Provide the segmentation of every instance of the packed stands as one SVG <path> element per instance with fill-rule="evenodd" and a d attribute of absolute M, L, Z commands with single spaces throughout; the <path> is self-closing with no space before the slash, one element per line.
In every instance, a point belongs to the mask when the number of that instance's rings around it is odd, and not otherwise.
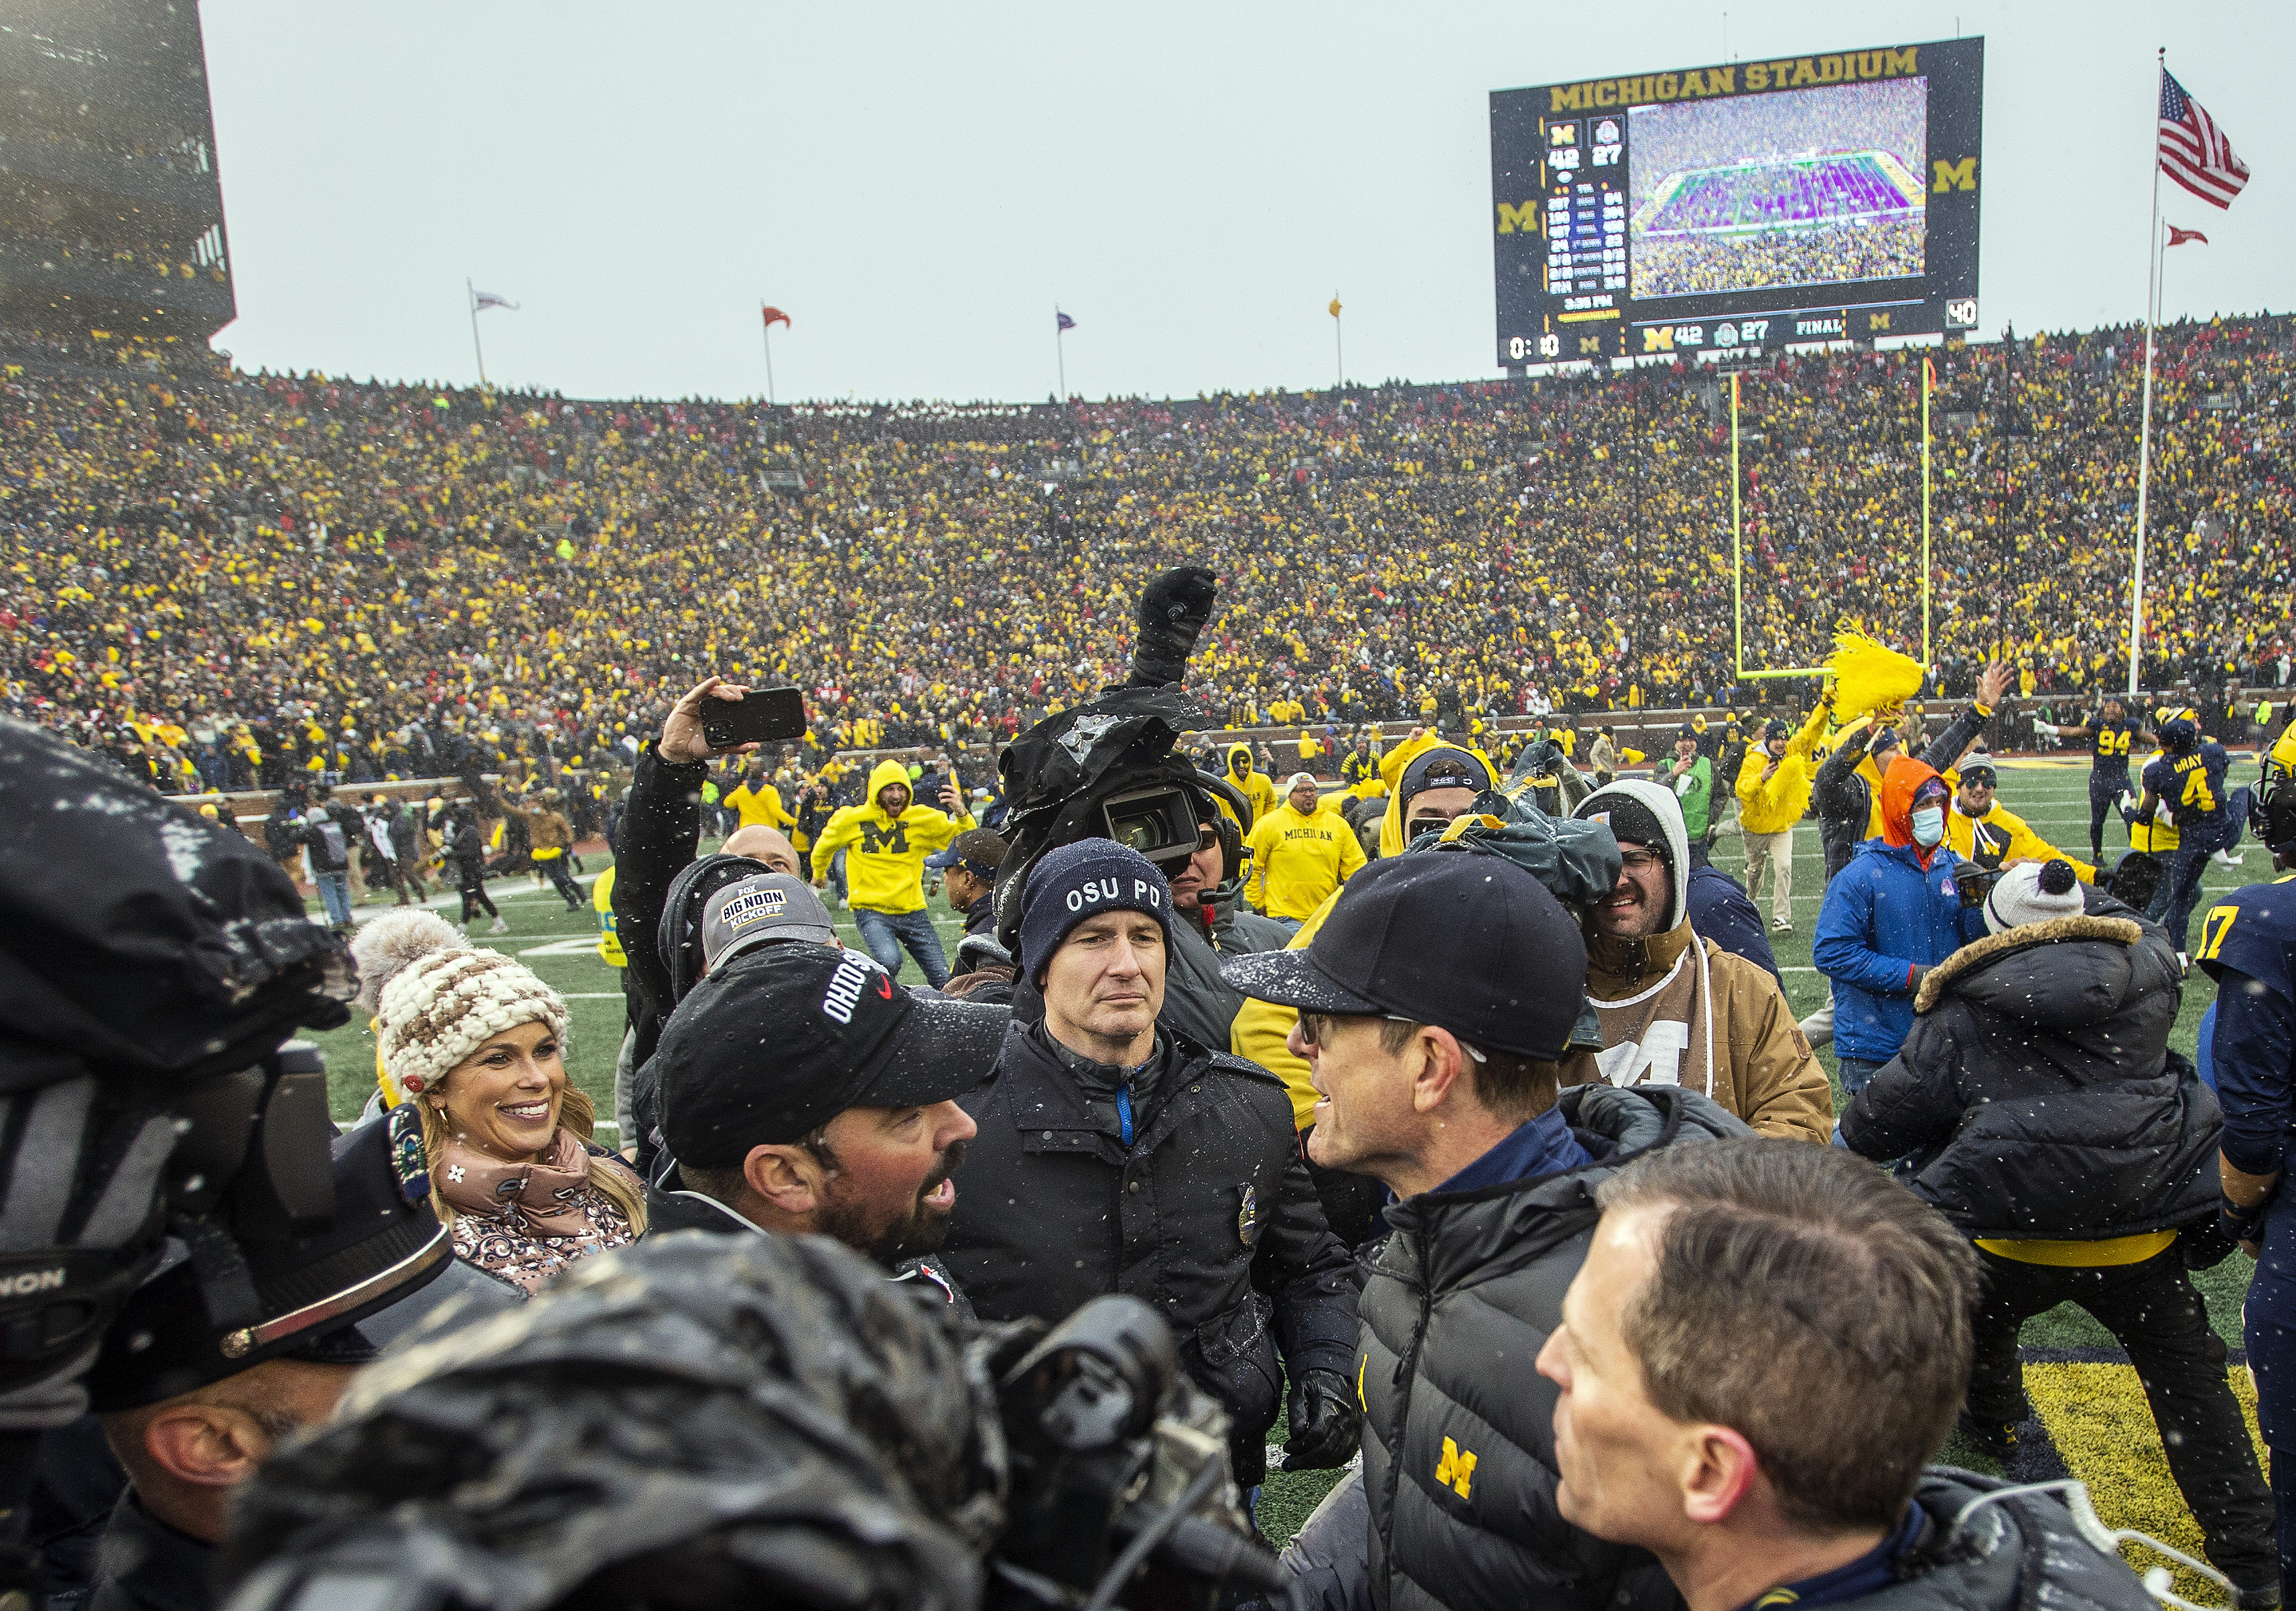
<path fill-rule="evenodd" d="M 169 366 L 156 348 L 104 367 L 79 349 L 17 343 L 0 385 L 0 697 L 7 709 L 147 760 L 168 788 L 274 783 L 299 769 L 365 777 L 432 775 L 528 753 L 594 757 L 707 670 L 804 686 L 822 748 L 996 738 L 1123 674 L 1137 580 L 1154 567 L 1201 555 L 1224 578 L 1223 612 L 1190 669 L 1216 714 L 1234 725 L 1703 703 L 1733 683 L 1728 388 L 1699 365 L 1546 380 L 1025 407 L 594 401 Z M 2072 696 L 2123 678 L 2142 343 L 2125 329 L 1937 350 L 1934 641 L 1947 694 L 1998 647 L 2025 663 L 2027 691 Z M 1920 352 L 1785 355 L 1741 377 L 1748 667 L 1813 664 L 1839 618 L 1919 647 Z M 2291 323 L 2263 316 L 2165 331 L 2157 384 L 2147 678 L 2275 682 L 2290 604 Z"/>

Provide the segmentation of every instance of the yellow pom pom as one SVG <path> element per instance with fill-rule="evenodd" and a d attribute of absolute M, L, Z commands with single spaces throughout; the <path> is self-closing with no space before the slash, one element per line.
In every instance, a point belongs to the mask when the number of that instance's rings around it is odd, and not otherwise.
<path fill-rule="evenodd" d="M 1894 710 L 1920 692 L 1923 671 L 1916 661 L 1862 634 L 1843 631 L 1835 635 L 1835 652 L 1826 665 L 1834 680 L 1835 709 L 1838 716 L 1845 717 L 1871 711 Z"/>

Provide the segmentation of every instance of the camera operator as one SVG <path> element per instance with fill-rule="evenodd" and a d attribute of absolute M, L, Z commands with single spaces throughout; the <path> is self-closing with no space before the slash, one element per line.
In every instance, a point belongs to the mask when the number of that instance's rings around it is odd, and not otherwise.
<path fill-rule="evenodd" d="M 1560 1515 L 1594 1536 L 1653 1553 L 1690 1611 L 1807 1606 L 2006 1611 L 2038 1605 L 2154 1611 L 2136 1576 L 2057 1499 L 1959 1471 L 1923 1468 L 1951 1427 L 1967 1362 L 1974 1275 L 1967 1243 L 1906 1192 L 1839 1151 L 1768 1139 L 1742 1139 L 1649 1153 L 1594 1188 L 1602 1217 L 1537 1364 L 1555 1387 L 1552 1426 Z"/>
<path fill-rule="evenodd" d="M 1355 1399 L 1343 1374 L 1354 1333 L 1354 1283 L 1346 1251 L 1329 1231 L 1301 1161 L 1282 1082 L 1260 1068 L 1160 1028 L 1173 925 L 1171 891 L 1161 871 L 1139 853 L 1105 839 L 1085 839 L 1045 852 L 1029 874 L 1017 962 L 1043 999 L 1042 1020 L 1013 1025 L 996 1060 L 995 1081 L 964 1100 L 978 1126 L 967 1188 L 951 1220 L 947 1260 L 985 1318 L 1058 1318 L 1099 1293 L 1128 1292 L 1151 1300 L 1174 1326 L 1190 1375 L 1232 1414 L 1231 1454 L 1239 1482 L 1257 1484 L 1278 1403 L 1278 1336 L 1292 1385 L 1287 1469 L 1341 1465 L 1355 1449 Z"/>
<path fill-rule="evenodd" d="M 332 1029 L 346 1021 L 353 976 L 340 941 L 310 921 L 292 883 L 271 858 L 235 831 L 187 814 L 58 737 L 0 719 L 0 789 L 18 815 L 0 843 L 0 889 L 10 912 L 0 1007 L 0 1597 L 40 1593 L 38 1563 L 24 1544 L 23 1506 L 42 1434 L 78 1419 L 87 1401 L 82 1378 L 110 1323 L 158 1262 L 167 1233 L 187 1245 L 202 1310 L 239 1331 L 265 1320 L 265 1298 L 234 1237 L 272 1243 L 322 1233 L 334 1211 L 324 1068 L 280 1047 L 299 1024 Z"/>
<path fill-rule="evenodd" d="M 958 1191 L 954 1179 L 976 1125 L 956 1101 L 991 1075 L 1010 1018 L 1004 1009 L 897 989 L 866 954 L 791 937 L 766 944 L 762 937 L 718 963 L 669 1017 L 655 1056 L 664 1142 L 676 1163 L 647 1191 L 650 1234 L 687 1230 L 830 1236 L 894 1270 L 897 1279 L 925 1281 L 963 1305 L 955 1284 L 932 1253 L 943 1245 Z"/>
<path fill-rule="evenodd" d="M 307 1238 L 249 1245 L 250 1268 L 266 1308 L 253 1328 L 217 1327 L 208 1318 L 187 1252 L 178 1244 L 113 1322 L 87 1381 L 106 1441 L 130 1480 L 96 1551 L 92 1611 L 196 1611 L 213 1604 L 212 1567 L 232 1494 L 282 1441 L 327 1418 L 357 1369 L 379 1357 L 378 1344 L 358 1323 L 401 1303 L 425 1309 L 430 1283 L 451 1268 L 449 1236 L 430 1211 L 422 1175 L 404 1182 L 397 1173 L 395 1137 L 405 1122 L 378 1117 L 347 1138 L 333 1164 L 336 1204 L 333 1229 Z"/>

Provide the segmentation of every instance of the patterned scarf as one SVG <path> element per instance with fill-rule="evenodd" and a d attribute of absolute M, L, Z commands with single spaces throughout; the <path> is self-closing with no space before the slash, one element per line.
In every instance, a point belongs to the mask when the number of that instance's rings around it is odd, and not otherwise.
<path fill-rule="evenodd" d="M 536 1237 L 570 1237 L 590 1231 L 593 1227 L 582 1206 L 590 1177 L 591 1156 L 573 1132 L 561 1126 L 545 1151 L 530 1163 L 514 1163 L 495 1159 L 449 1138 L 442 1150 L 434 1171 L 441 1194 L 459 1212 L 488 1218 L 515 1217 Z"/>

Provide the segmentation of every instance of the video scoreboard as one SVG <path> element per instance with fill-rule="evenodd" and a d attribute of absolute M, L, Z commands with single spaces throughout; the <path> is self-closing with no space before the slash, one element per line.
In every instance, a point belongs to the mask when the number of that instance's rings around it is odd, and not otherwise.
<path fill-rule="evenodd" d="M 1967 330 L 1977 326 L 1983 39 L 1970 38 L 1726 63 L 1494 92 L 1490 97 L 1498 363 L 1505 368 L 1652 354 L 1774 349 L 1784 345 Z"/>

